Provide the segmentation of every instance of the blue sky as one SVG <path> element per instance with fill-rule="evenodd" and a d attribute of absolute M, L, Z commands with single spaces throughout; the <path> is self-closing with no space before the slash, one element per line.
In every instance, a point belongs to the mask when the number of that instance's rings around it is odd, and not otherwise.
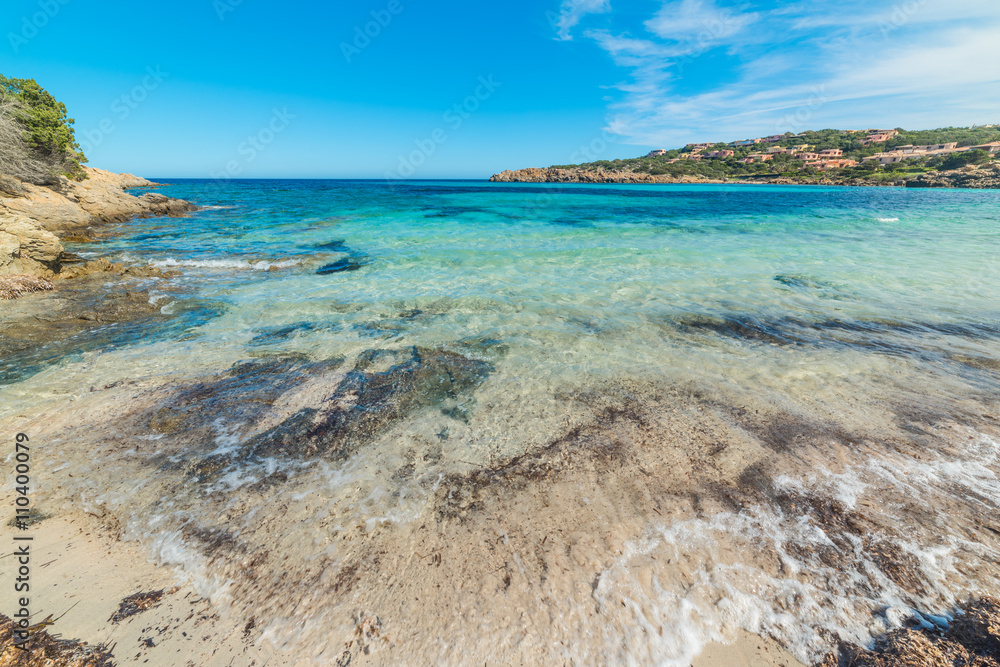
<path fill-rule="evenodd" d="M 175 0 L 169 3 L 67 0 L 5 0 L 0 73 L 36 79 L 67 104 L 92 166 L 158 177 L 349 177 L 484 178 L 503 169 L 635 156 L 654 148 L 820 128 L 924 127 L 1000 123 L 1000 2 L 976 0 L 729 2 L 709 0 L 509 0 L 505 3 L 410 0 L 362 0 L 351 3 L 245 0 Z"/>

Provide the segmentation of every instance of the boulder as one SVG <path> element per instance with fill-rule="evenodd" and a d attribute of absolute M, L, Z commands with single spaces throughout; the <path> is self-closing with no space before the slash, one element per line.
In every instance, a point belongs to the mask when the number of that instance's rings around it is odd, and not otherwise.
<path fill-rule="evenodd" d="M 52 233 L 43 229 L 33 221 L 21 215 L 0 214 L 0 275 L 17 275 L 24 274 L 47 278 L 53 277 L 61 269 L 61 261 L 64 251 L 59 239 Z"/>

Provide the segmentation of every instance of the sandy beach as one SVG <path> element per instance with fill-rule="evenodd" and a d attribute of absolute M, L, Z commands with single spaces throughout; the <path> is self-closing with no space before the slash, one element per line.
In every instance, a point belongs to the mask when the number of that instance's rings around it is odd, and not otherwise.
<path fill-rule="evenodd" d="M 925 220 L 951 216 L 952 200 L 899 192 L 875 211 L 865 190 L 740 189 L 763 212 L 746 221 L 740 200 L 719 185 L 639 192 L 648 207 L 686 207 L 686 225 L 616 227 L 623 201 L 637 220 L 646 219 L 633 189 L 567 190 L 543 221 L 531 186 L 418 184 L 411 193 L 368 184 L 282 183 L 220 190 L 217 183 L 194 182 L 135 198 L 159 206 L 72 230 L 90 240 L 71 242 L 37 271 L 53 288 L 20 295 L 4 304 L 5 386 L 0 431 L 30 438 L 30 505 L 48 517 L 23 529 L 5 524 L 0 539 L 32 536 L 32 620 L 56 619 L 46 631 L 114 654 L 114 664 L 200 665 L 609 664 L 803 666 L 846 655 L 873 661 L 884 638 L 942 643 L 950 651 L 985 651 L 982 636 L 952 645 L 947 629 L 1000 582 L 995 505 L 1000 457 L 992 293 L 964 286 L 993 276 L 978 236 L 946 218 L 953 264 L 927 269 L 916 286 L 906 267 L 925 256 Z M 876 230 L 909 254 L 880 255 L 883 277 L 859 280 L 849 268 L 858 232 Z M 818 258 L 806 268 L 784 267 L 770 252 L 800 240 Z M 842 217 L 816 231 L 798 218 L 802 196 Z M 961 193 L 968 210 L 987 220 L 990 195 Z M 587 206 L 600 209 L 598 224 L 565 224 Z"/>

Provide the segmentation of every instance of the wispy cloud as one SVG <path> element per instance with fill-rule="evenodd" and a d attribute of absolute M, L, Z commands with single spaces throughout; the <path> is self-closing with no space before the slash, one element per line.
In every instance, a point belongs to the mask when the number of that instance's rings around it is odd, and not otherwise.
<path fill-rule="evenodd" d="M 658 13 L 651 19 L 645 22 L 645 27 L 655 35 L 665 40 L 680 42 L 716 41 L 728 39 L 741 32 L 744 28 L 758 20 L 759 14 L 753 12 L 745 13 L 717 6 L 712 0 L 676 0 L 665 3 Z"/>
<path fill-rule="evenodd" d="M 1000 108 L 1000 5 L 993 0 L 952 0 L 945 6 L 935 0 L 914 0 L 876 7 L 864 0 L 723 6 L 713 0 L 667 0 L 653 16 L 631 26 L 626 16 L 612 15 L 612 29 L 590 30 L 583 33 L 627 73 L 625 79 L 610 86 L 618 93 L 609 106 L 609 129 L 627 142 L 644 145 L 673 145 L 697 139 L 717 139 L 820 127 L 984 122 Z M 709 68 L 688 66 L 722 52 Z"/>
<path fill-rule="evenodd" d="M 572 39 L 572 29 L 577 26 L 585 15 L 611 12 L 610 0 L 563 0 L 556 22 L 557 34 L 557 39 L 567 41 Z"/>

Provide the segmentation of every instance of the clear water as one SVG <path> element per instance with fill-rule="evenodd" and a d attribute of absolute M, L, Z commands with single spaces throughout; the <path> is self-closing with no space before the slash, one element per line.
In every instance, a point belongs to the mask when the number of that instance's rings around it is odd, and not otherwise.
<path fill-rule="evenodd" d="M 458 664 L 479 656 L 531 661 L 572 660 L 582 664 L 686 664 L 707 640 L 727 639 L 737 627 L 776 636 L 804 660 L 817 657 L 836 636 L 865 643 L 914 609 L 945 614 L 965 595 L 996 590 L 999 543 L 991 527 L 1000 498 L 996 402 L 1000 381 L 1000 194 L 989 191 L 723 186 L 538 186 L 474 182 L 178 181 L 159 191 L 211 207 L 187 218 L 138 220 L 114 227 L 107 243 L 73 250 L 180 270 L 182 276 L 143 285 L 168 315 L 201 304 L 213 314 L 189 327 L 136 333 L 112 349 L 80 350 L 7 385 L 1 417 L 43 431 L 66 448 L 49 462 L 48 502 L 110 511 L 159 559 L 184 571 L 238 621 L 255 609 L 266 638 L 288 650 L 328 661 L 370 613 L 383 629 L 358 641 L 391 663 L 408 654 Z M 414 390 L 426 394 L 342 455 L 249 454 L 248 443 L 302 409 L 356 400 L 333 391 L 372 349 L 398 354 L 369 373 L 387 373 L 413 347 L 458 355 L 487 369 L 442 399 L 435 385 L 461 373 L 452 367 Z M 296 354 L 297 375 L 250 377 L 259 411 L 192 393 L 246 360 L 271 360 Z M 179 407 L 205 417 L 198 432 L 151 428 L 150 413 Z M 220 474 L 192 483 L 187 465 L 221 455 Z M 266 554 L 251 582 L 238 565 L 252 554 Z M 88 451 L 90 475 L 62 476 Z M 443 553 L 447 567 L 427 569 L 424 552 Z M 86 391 L 127 380 L 111 393 Z"/>

